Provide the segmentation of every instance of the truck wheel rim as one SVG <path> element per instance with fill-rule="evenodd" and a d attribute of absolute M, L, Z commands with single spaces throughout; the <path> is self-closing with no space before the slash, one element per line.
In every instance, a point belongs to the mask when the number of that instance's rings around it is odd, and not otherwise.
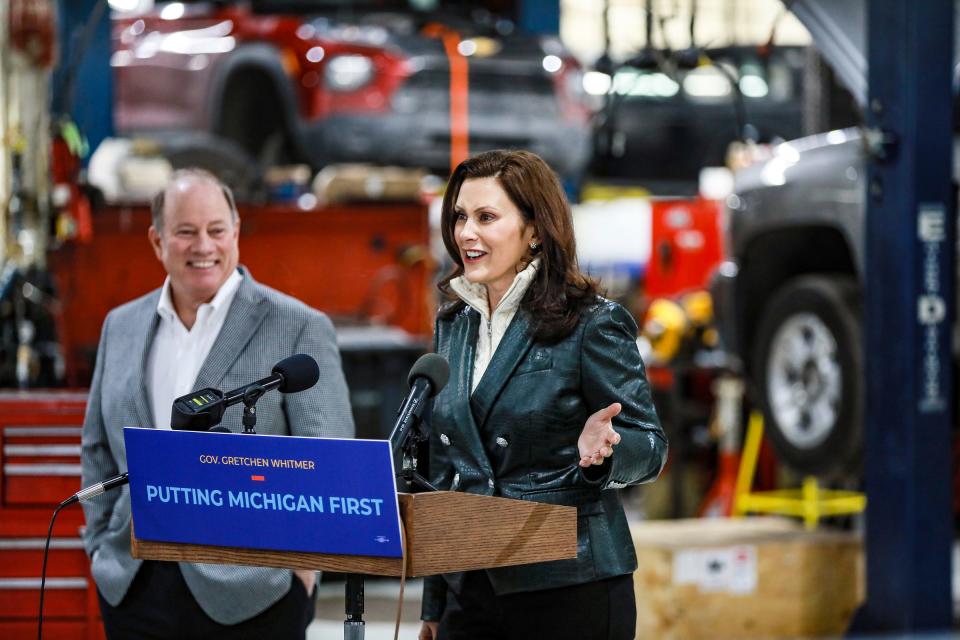
<path fill-rule="evenodd" d="M 791 316 L 778 328 L 771 342 L 767 368 L 767 393 L 769 409 L 779 429 L 790 444 L 801 449 L 810 449 L 822 443 L 836 426 L 842 398 L 842 376 L 835 337 L 820 317 L 811 313 L 800 313 Z"/>

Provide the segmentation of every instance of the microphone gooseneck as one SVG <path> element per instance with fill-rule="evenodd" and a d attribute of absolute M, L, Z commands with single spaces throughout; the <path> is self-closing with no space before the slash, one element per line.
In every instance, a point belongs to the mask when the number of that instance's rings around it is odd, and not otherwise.
<path fill-rule="evenodd" d="M 125 472 L 101 482 L 82 489 L 59 504 L 61 508 L 77 502 L 85 502 L 108 491 L 126 484 L 129 482 L 128 473 Z"/>
<path fill-rule="evenodd" d="M 448 382 L 450 373 L 448 361 L 437 353 L 429 353 L 420 357 L 411 368 L 408 378 L 410 389 L 399 409 L 395 425 L 389 438 L 391 449 L 394 455 L 395 469 L 404 474 L 404 481 L 409 485 L 414 480 L 423 487 L 434 489 L 416 473 L 413 451 L 422 437 L 419 433 L 419 425 L 428 400 L 441 391 Z"/>
<path fill-rule="evenodd" d="M 409 391 L 398 410 L 397 418 L 390 437 L 391 447 L 395 454 L 402 450 L 409 436 L 410 431 L 418 425 L 428 398 L 434 397 L 446 384 L 449 378 L 449 365 L 444 357 L 434 353 L 423 354 L 415 363 L 408 374 Z"/>

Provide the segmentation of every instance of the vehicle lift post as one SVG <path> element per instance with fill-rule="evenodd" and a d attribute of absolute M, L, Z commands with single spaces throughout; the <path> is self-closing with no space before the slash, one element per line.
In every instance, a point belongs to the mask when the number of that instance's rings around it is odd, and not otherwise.
<path fill-rule="evenodd" d="M 916 2 L 912 0 L 872 0 L 866 2 L 868 53 L 867 147 L 870 153 L 866 186 L 864 343 L 866 387 L 865 401 L 866 601 L 854 620 L 851 632 L 909 632 L 952 628 L 951 566 L 953 527 L 951 492 L 952 415 L 954 398 L 951 344 L 954 313 L 956 230 L 952 182 L 952 60 L 955 12 L 953 2 Z"/>

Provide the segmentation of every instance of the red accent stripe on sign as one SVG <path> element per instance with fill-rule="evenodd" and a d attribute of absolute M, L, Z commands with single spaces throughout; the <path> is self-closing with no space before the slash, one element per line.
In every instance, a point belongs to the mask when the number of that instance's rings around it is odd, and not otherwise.
<path fill-rule="evenodd" d="M 250 480 L 257 481 L 261 481 L 261 482 L 265 480 L 265 477 L 262 475 L 252 475 Z"/>

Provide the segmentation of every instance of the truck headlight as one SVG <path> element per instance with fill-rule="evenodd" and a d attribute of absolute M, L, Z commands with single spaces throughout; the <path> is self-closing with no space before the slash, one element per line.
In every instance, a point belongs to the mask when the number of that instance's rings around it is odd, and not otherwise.
<path fill-rule="evenodd" d="M 325 67 L 325 82 L 330 89 L 335 91 L 346 92 L 354 91 L 366 85 L 373 78 L 373 62 L 369 57 L 361 55 L 339 55 L 331 59 Z"/>

